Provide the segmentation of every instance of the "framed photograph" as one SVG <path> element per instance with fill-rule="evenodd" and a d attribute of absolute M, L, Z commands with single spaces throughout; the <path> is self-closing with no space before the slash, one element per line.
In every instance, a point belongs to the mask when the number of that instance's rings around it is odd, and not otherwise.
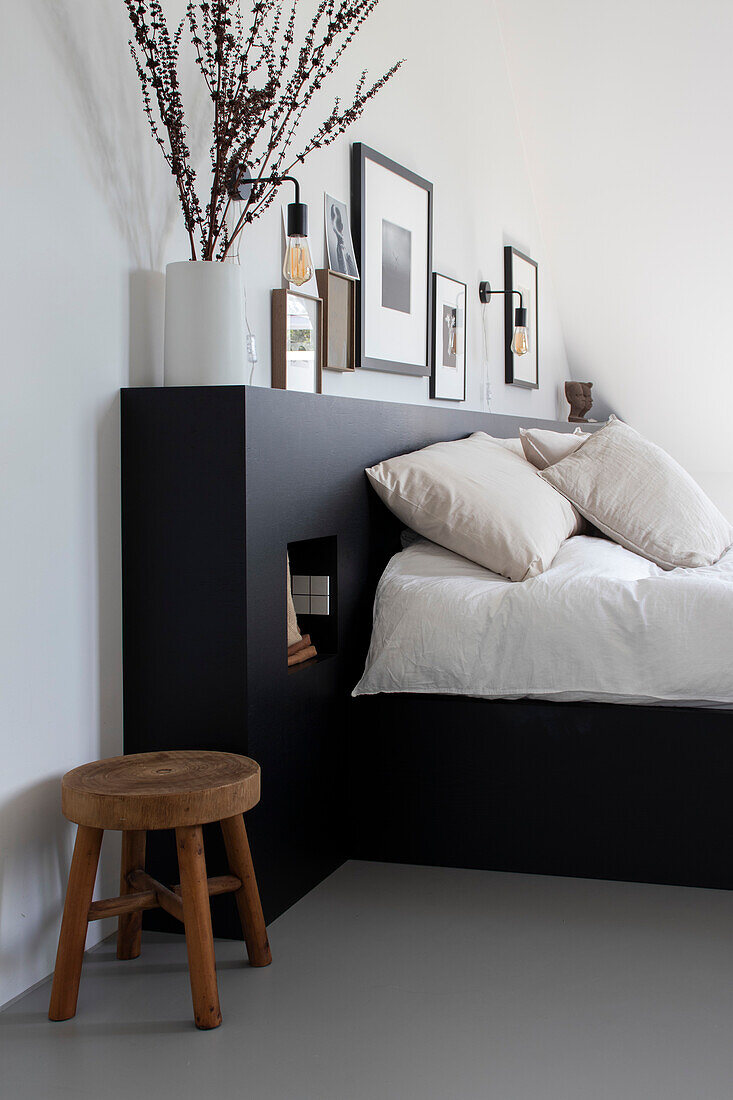
<path fill-rule="evenodd" d="M 272 387 L 320 394 L 322 390 L 322 302 L 320 298 L 287 289 L 272 290 L 272 352 L 271 357 Z"/>
<path fill-rule="evenodd" d="M 533 260 L 509 245 L 504 247 L 505 324 L 505 383 L 527 388 L 539 388 L 538 360 L 538 264 Z M 529 351 L 521 356 L 515 355 L 511 348 L 514 326 L 514 312 L 519 301 L 514 291 L 520 291 L 523 305 L 527 310 L 527 325 L 529 340 Z"/>
<path fill-rule="evenodd" d="M 466 284 L 437 273 L 433 273 L 432 367 L 430 385 L 430 398 L 463 401 L 466 397 Z"/>
<path fill-rule="evenodd" d="M 352 147 L 352 215 L 357 264 L 361 274 L 357 310 L 357 347 L 358 365 L 366 369 L 422 376 L 430 375 L 430 333 L 432 290 L 432 240 L 433 188 L 431 183 L 360 142 Z"/>
<path fill-rule="evenodd" d="M 330 270 L 353 279 L 359 279 L 359 274 L 351 234 L 350 223 L 346 204 L 324 193 L 324 220 L 326 235 L 327 262 Z"/>
<path fill-rule="evenodd" d="M 318 269 L 316 273 L 319 294 L 323 302 L 323 338 L 322 369 L 343 372 L 351 372 L 355 371 L 356 348 L 355 343 L 356 283 L 351 277 L 326 269 Z"/>

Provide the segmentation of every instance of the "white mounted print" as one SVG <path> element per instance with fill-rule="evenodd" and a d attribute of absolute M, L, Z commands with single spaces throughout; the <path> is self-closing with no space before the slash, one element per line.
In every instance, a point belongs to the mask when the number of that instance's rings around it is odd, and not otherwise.
<path fill-rule="evenodd" d="M 330 271 L 355 279 L 360 278 L 355 258 L 347 207 L 345 203 L 326 193 L 324 193 L 324 218 L 328 267 Z"/>
<path fill-rule="evenodd" d="M 432 184 L 366 146 L 358 143 L 353 146 L 352 175 L 352 208 L 354 212 L 354 234 L 361 277 L 358 316 L 358 341 L 359 365 L 366 369 L 418 375 L 429 375 L 431 358 L 429 333 L 432 293 Z"/>
<path fill-rule="evenodd" d="M 464 401 L 466 393 L 466 284 L 434 272 L 433 281 L 432 370 L 431 374 L 430 397 L 437 399 Z"/>

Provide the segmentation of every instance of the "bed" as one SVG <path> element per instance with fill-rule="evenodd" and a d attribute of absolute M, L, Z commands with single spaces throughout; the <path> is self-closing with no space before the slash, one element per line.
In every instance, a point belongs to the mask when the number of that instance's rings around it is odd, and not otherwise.
<path fill-rule="evenodd" d="M 386 458 L 479 431 L 514 441 L 523 425 L 567 433 L 572 425 L 442 407 L 406 405 L 246 387 L 128 389 L 122 393 L 122 523 L 125 752 L 204 747 L 250 754 L 263 766 L 263 799 L 247 823 L 268 922 L 295 902 L 348 857 L 733 888 L 733 863 L 727 854 L 733 827 L 733 708 L 474 698 L 468 695 L 398 690 L 351 698 L 369 650 L 374 599 L 380 578 L 400 547 L 401 524 L 378 499 L 363 471 Z M 334 558 L 313 573 L 332 572 L 331 648 L 316 662 L 288 672 L 285 657 L 285 564 L 288 545 L 322 541 Z M 175 881 L 175 856 L 163 834 L 150 836 L 148 870 L 162 880 Z M 225 895 L 213 905 L 217 935 L 238 935 L 236 908 Z M 212 830 L 206 853 L 215 869 L 220 840 Z"/>
<path fill-rule="evenodd" d="M 733 889 L 733 867 L 727 853 L 733 822 L 733 549 L 712 567 L 665 571 L 606 539 L 580 535 L 566 540 L 551 567 L 540 576 L 516 584 L 422 538 L 393 555 L 377 585 L 372 636 L 363 674 L 352 694 L 359 721 L 350 742 L 355 853 L 361 858 Z M 379 745 L 380 777 L 360 780 L 364 757 Z"/>
<path fill-rule="evenodd" d="M 733 558 L 730 525 L 672 458 L 614 417 L 598 433 L 581 441 L 553 431 L 519 429 L 522 454 L 509 454 L 511 436 L 482 433 L 386 459 L 366 471 L 371 485 L 390 512 L 423 538 L 391 558 L 376 588 L 374 624 L 364 672 L 353 693 L 362 721 L 383 747 L 384 765 L 377 785 L 372 773 L 352 795 L 357 827 L 367 820 L 367 800 L 378 785 L 378 812 L 360 834 L 359 854 L 373 858 L 698 885 L 733 885 L 729 860 L 721 860 L 721 839 L 733 832 L 731 715 L 733 704 Z M 366 738 L 354 750 L 352 770 L 357 774 Z M 585 529 L 573 504 L 595 526 Z"/>
<path fill-rule="evenodd" d="M 374 626 L 365 671 L 353 695 L 401 692 L 473 696 L 484 699 L 538 699 L 559 702 L 587 702 L 728 708 L 733 702 L 733 548 L 714 565 L 702 568 L 665 570 L 603 537 L 576 536 L 565 541 L 547 572 L 521 583 L 512 582 L 432 542 L 420 538 L 392 558 L 380 580 L 375 597 Z"/>

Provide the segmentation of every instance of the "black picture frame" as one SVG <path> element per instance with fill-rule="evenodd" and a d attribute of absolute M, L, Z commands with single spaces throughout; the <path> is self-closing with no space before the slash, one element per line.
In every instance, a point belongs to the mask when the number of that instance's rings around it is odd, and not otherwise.
<path fill-rule="evenodd" d="M 539 389 L 539 322 L 538 263 L 530 257 L 512 246 L 506 245 L 504 249 L 504 281 L 505 351 L 505 383 L 528 389 Z M 534 269 L 534 309 L 530 311 L 530 353 L 535 361 L 534 381 L 515 378 L 515 356 L 511 348 L 511 343 L 514 330 L 514 311 L 518 304 L 518 300 L 515 294 L 515 257 L 531 265 Z"/>
<path fill-rule="evenodd" d="M 433 208 L 433 184 L 417 174 L 362 143 L 358 142 L 352 145 L 351 190 L 352 235 L 358 268 L 361 274 L 357 298 L 357 351 L 358 365 L 362 369 L 427 377 L 431 372 L 432 262 Z M 427 265 L 425 291 L 426 295 L 425 355 L 424 364 L 405 363 L 391 359 L 380 359 L 366 355 L 366 336 L 364 320 L 368 290 L 365 266 L 366 214 L 366 163 L 370 160 L 427 192 Z"/>
<path fill-rule="evenodd" d="M 436 400 L 466 401 L 467 346 L 467 321 L 466 316 L 468 296 L 467 284 L 450 276 L 437 272 L 433 272 L 432 282 L 431 325 L 431 368 L 429 397 Z M 438 341 L 438 326 L 439 322 L 438 311 L 440 298 L 438 283 L 439 278 L 445 280 L 463 288 L 464 296 L 462 383 L 462 396 L 447 396 L 438 392 L 438 359 L 437 355 Z"/>

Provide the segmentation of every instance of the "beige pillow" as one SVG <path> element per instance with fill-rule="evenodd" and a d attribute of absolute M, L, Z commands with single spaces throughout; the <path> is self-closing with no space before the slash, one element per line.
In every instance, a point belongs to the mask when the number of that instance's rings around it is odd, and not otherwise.
<path fill-rule="evenodd" d="M 550 565 L 563 541 L 577 530 L 576 516 L 567 501 L 542 481 L 527 461 L 480 432 L 466 439 L 435 444 L 416 452 L 387 460 L 365 471 L 380 498 L 404 523 L 423 536 L 495 572 L 517 581 L 539 574 Z"/>
<path fill-rule="evenodd" d="M 564 433 L 541 429 L 528 429 L 520 428 L 520 440 L 525 458 L 539 470 L 543 470 L 573 453 L 585 442 L 589 435 L 577 427 L 573 433 Z"/>
<path fill-rule="evenodd" d="M 616 542 L 666 569 L 714 564 L 733 541 L 733 528 L 687 472 L 663 450 L 620 421 L 613 419 L 605 427 L 596 432 L 574 453 L 540 473 L 539 477 L 560 491 L 592 523 Z"/>
<path fill-rule="evenodd" d="M 520 457 L 524 457 L 521 441 L 519 437 L 505 438 L 495 437 L 491 436 L 486 433 L 475 433 L 509 450 Z"/>

